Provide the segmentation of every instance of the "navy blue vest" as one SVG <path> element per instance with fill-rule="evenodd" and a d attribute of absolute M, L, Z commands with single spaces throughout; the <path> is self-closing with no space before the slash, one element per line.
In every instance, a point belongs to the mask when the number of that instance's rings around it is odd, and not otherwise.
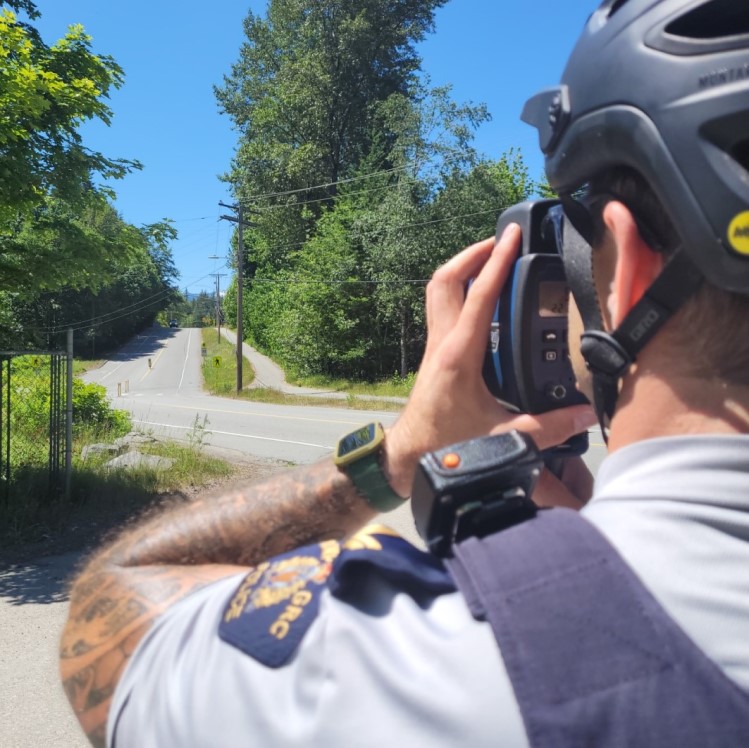
<path fill-rule="evenodd" d="M 625 748 L 747 748 L 749 744 L 749 696 L 736 686 L 694 644 L 659 605 L 601 533 L 579 514 L 568 510 L 541 511 L 536 518 L 484 539 L 472 538 L 458 545 L 448 566 L 476 618 L 490 622 L 512 682 L 532 748 Z"/>

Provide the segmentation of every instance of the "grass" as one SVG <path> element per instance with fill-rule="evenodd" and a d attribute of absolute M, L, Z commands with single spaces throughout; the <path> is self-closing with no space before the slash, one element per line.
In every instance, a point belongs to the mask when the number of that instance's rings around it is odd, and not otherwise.
<path fill-rule="evenodd" d="M 286 393 L 270 388 L 257 387 L 247 388 L 255 378 L 251 365 L 246 359 L 243 368 L 244 389 L 239 394 L 236 390 L 236 369 L 235 346 L 224 339 L 218 342 L 216 331 L 204 327 L 202 332 L 206 353 L 202 368 L 205 388 L 212 394 L 259 402 L 287 405 L 327 407 L 343 407 L 361 410 L 391 411 L 396 412 L 402 409 L 402 403 L 383 400 L 373 400 L 368 398 L 407 398 L 415 381 L 415 375 L 409 375 L 405 380 L 395 375 L 389 380 L 376 383 L 364 383 L 321 376 L 301 378 L 287 377 L 287 381 L 293 385 L 330 391 L 347 397 L 333 397 L 301 395 Z"/>
<path fill-rule="evenodd" d="M 237 374 L 236 359 L 236 347 L 224 338 L 217 339 L 217 331 L 210 328 L 202 328 L 202 340 L 206 354 L 202 363 L 202 371 L 206 388 L 213 394 L 225 396 L 236 394 L 236 378 Z M 254 372 L 249 362 L 245 361 L 242 366 L 243 380 L 243 387 L 247 387 L 254 379 Z"/>
<path fill-rule="evenodd" d="M 345 408 L 369 411 L 378 411 L 399 412 L 403 407 L 403 403 L 377 399 L 369 399 L 349 394 L 343 399 L 328 397 L 290 394 L 267 388 L 254 388 L 238 394 L 234 393 L 236 397 L 250 401 L 286 405 Z"/>
<path fill-rule="evenodd" d="M 306 387 L 317 387 L 350 394 L 356 396 L 397 397 L 408 398 L 415 381 L 415 374 L 409 374 L 405 379 L 395 374 L 389 379 L 373 383 L 361 382 L 355 382 L 322 376 L 298 377 L 287 377 L 290 384 Z"/>
<path fill-rule="evenodd" d="M 201 485 L 211 480 L 230 476 L 232 467 L 224 461 L 207 455 L 203 449 L 203 441 L 208 432 L 205 421 L 201 423 L 197 415 L 192 430 L 188 435 L 187 444 L 166 440 L 157 439 L 147 432 L 137 432 L 144 441 L 133 446 L 130 451 L 137 451 L 143 454 L 170 459 L 175 462 L 167 469 L 139 468 L 124 470 L 120 469 L 110 470 L 104 466 L 112 458 L 111 454 L 102 453 L 88 456 L 83 461 L 80 437 L 74 450 L 74 472 L 79 473 L 90 473 L 107 477 L 120 473 L 140 476 L 143 487 L 150 493 L 165 493 Z M 102 439 L 100 434 L 96 439 L 86 438 L 85 443 L 112 443 L 113 437 Z M 72 490 L 77 500 L 87 498 Z"/>
<path fill-rule="evenodd" d="M 79 376 L 91 370 L 99 368 L 105 363 L 105 359 L 95 359 L 87 360 L 75 358 L 73 361 L 73 372 L 74 376 Z"/>
<path fill-rule="evenodd" d="M 67 550 L 66 541 L 76 547 L 94 542 L 102 533 L 159 502 L 166 495 L 180 494 L 228 477 L 233 473 L 232 465 L 205 453 L 202 444 L 206 428 L 196 420 L 188 445 L 155 440 L 132 447 L 141 453 L 172 459 L 174 464 L 165 468 L 141 467 L 125 469 L 108 469 L 105 464 L 113 454 L 98 454 L 82 459 L 82 445 L 96 443 L 112 443 L 118 433 L 90 429 L 76 435 L 70 497 L 49 494 L 47 468 L 38 466 L 15 468 L 8 492 L 0 484 L 0 550 L 11 553 L 16 549 L 30 543 L 52 543 L 54 552 Z"/>

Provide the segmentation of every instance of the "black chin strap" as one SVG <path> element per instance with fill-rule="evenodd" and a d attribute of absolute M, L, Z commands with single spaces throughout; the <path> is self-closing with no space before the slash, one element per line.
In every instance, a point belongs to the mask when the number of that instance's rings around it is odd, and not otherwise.
<path fill-rule="evenodd" d="M 605 333 L 592 270 L 592 249 L 569 221 L 565 219 L 563 257 L 567 281 L 582 318 L 584 329 L 581 339 L 581 352 L 592 375 L 594 400 L 593 404 L 600 423 L 604 439 L 608 442 L 608 433 L 619 393 L 619 382 L 635 360 L 637 355 L 668 320 L 701 285 L 703 277 L 682 250 L 677 250 L 658 277 L 627 315 L 620 326 L 611 333 Z"/>

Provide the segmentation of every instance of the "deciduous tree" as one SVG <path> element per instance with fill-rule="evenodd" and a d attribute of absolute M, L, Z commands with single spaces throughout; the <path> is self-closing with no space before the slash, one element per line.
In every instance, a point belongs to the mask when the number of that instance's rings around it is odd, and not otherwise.
<path fill-rule="evenodd" d="M 104 189 L 96 184 L 96 179 L 121 178 L 138 162 L 109 158 L 85 147 L 78 129 L 84 121 L 98 119 L 108 124 L 112 115 L 106 101 L 110 91 L 123 83 L 123 72 L 111 57 L 93 54 L 91 40 L 81 26 L 71 26 L 65 36 L 49 47 L 29 23 L 20 23 L 12 10 L 0 9 L 0 119 L 4 125 L 0 129 L 0 237 L 13 236 L 19 214 L 28 214 L 49 196 L 71 203 L 87 199 L 91 191 L 99 192 Z M 33 20 L 38 14 L 33 3 L 22 0 L 5 4 L 28 13 Z"/>

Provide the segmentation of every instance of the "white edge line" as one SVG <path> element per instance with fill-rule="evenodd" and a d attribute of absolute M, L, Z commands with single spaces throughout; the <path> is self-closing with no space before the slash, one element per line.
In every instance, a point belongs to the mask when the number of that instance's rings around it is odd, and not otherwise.
<path fill-rule="evenodd" d="M 332 451 L 331 445 L 322 445 L 281 439 L 229 432 L 207 429 L 207 435 L 214 434 L 225 435 L 250 439 L 255 440 L 268 441 L 324 449 Z M 168 424 L 145 421 L 136 419 L 132 419 L 134 423 L 178 430 L 191 431 L 195 427 L 185 427 Z"/>
<path fill-rule="evenodd" d="M 182 372 L 178 388 L 178 393 L 181 389 L 186 370 L 190 349 L 190 344 L 192 332 L 192 329 L 190 329 L 189 332 L 187 344 L 186 349 L 186 354 Z"/>

